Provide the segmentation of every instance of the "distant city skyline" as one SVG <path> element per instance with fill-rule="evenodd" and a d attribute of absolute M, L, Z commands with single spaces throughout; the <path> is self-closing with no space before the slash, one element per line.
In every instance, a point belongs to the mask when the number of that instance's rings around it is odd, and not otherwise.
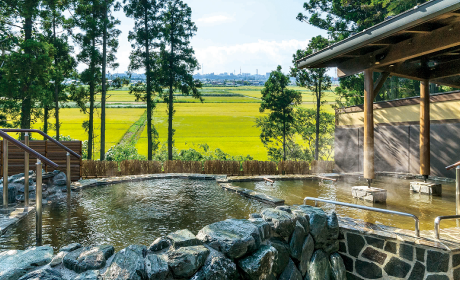
<path fill-rule="evenodd" d="M 240 67 L 243 73 L 255 74 L 257 69 L 260 76 L 277 69 L 278 64 L 282 66 L 284 72 L 287 73 L 292 65 L 292 55 L 299 49 L 306 48 L 310 39 L 318 35 L 326 35 L 326 32 L 296 20 L 297 13 L 303 12 L 303 4 L 306 0 L 286 0 L 282 2 L 278 0 L 235 0 L 230 3 L 226 0 L 184 0 L 192 9 L 192 19 L 198 27 L 198 32 L 191 42 L 199 62 L 204 67 L 194 73 L 239 73 Z M 133 29 L 134 21 L 126 17 L 122 11 L 113 13 L 121 22 L 119 28 L 122 32 L 119 41 L 119 48 L 117 54 L 117 62 L 121 65 L 111 73 L 122 73 L 127 70 L 129 63 L 129 55 L 131 51 L 131 45 L 127 38 L 129 31 Z M 85 69 L 85 65 L 80 65 L 79 70 Z M 336 74 L 331 71 L 331 76 Z"/>

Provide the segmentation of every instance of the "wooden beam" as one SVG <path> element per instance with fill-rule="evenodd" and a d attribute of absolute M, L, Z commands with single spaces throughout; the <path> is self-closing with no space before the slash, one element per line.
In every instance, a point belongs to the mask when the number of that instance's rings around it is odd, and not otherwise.
<path fill-rule="evenodd" d="M 445 78 L 435 79 L 431 80 L 431 82 L 440 85 L 448 86 L 456 88 L 460 88 L 460 76 L 452 76 L 454 77 L 449 77 Z"/>
<path fill-rule="evenodd" d="M 419 57 L 453 47 L 460 46 L 460 23 L 449 25 L 435 30 L 428 34 L 420 35 L 385 48 L 380 49 L 357 58 L 340 63 L 338 67 L 342 77 L 355 74 L 371 68 L 375 69 L 397 63 L 404 62 L 410 59 Z"/>
<path fill-rule="evenodd" d="M 426 176 L 430 175 L 430 102 L 429 81 L 425 80 L 420 83 L 420 174 Z"/>
<path fill-rule="evenodd" d="M 364 178 L 370 180 L 375 179 L 374 166 L 374 126 L 373 107 L 374 89 L 373 76 L 373 72 L 370 68 L 364 71 L 364 161 L 363 165 L 364 169 Z"/>
<path fill-rule="evenodd" d="M 390 73 L 385 71 L 386 72 L 382 72 L 379 77 L 374 86 L 373 91 L 373 97 L 372 101 L 375 101 L 375 99 L 383 86 L 386 80 L 390 75 Z"/>
<path fill-rule="evenodd" d="M 456 59 L 458 60 L 455 60 L 439 64 L 434 67 L 430 70 L 429 78 L 432 79 L 436 79 L 449 77 L 453 76 L 460 75 L 460 59 Z"/>

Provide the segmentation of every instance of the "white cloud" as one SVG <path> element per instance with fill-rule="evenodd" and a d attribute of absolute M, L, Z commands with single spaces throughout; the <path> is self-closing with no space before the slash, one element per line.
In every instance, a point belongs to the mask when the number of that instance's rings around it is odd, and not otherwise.
<path fill-rule="evenodd" d="M 259 69 L 260 74 L 276 69 L 277 65 L 282 65 L 284 72 L 292 65 L 292 56 L 298 49 L 302 49 L 307 47 L 309 40 L 302 41 L 293 39 L 292 40 L 274 41 L 270 41 L 258 40 L 257 42 L 233 45 L 229 46 L 211 46 L 203 48 L 195 48 L 195 52 L 200 64 L 204 64 L 204 73 L 215 72 L 227 72 L 231 73 L 235 70 L 239 73 L 240 65 L 243 72 L 255 73 L 255 69 Z"/>
<path fill-rule="evenodd" d="M 233 20 L 233 18 L 223 15 L 217 15 L 213 16 L 207 17 L 197 19 L 196 22 L 200 24 L 214 24 L 228 22 Z"/>

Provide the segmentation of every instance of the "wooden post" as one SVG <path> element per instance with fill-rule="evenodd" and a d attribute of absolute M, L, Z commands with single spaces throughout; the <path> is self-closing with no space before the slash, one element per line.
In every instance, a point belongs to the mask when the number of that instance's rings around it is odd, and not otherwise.
<path fill-rule="evenodd" d="M 374 94 L 373 73 L 371 69 L 366 69 L 364 72 L 364 164 L 363 162 L 364 170 L 364 178 L 370 181 L 375 178 L 374 169 L 374 127 L 373 106 L 373 102 Z"/>
<path fill-rule="evenodd" d="M 420 174 L 426 177 L 430 175 L 430 99 L 429 84 L 429 80 L 422 80 L 420 86 L 420 149 Z"/>

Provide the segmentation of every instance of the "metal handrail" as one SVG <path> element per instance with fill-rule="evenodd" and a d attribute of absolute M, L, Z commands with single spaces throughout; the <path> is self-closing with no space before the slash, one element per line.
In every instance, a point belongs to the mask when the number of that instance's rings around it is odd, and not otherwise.
<path fill-rule="evenodd" d="M 415 221 L 415 233 L 417 237 L 420 237 L 420 223 L 419 219 L 415 215 L 407 213 L 402 212 L 383 209 L 365 206 L 348 203 L 341 202 L 323 199 L 319 198 L 307 197 L 304 200 L 304 206 L 308 200 L 313 201 L 315 201 L 315 206 L 317 206 L 317 202 L 322 202 L 337 205 L 360 209 L 365 210 L 377 212 L 402 216 L 409 217 L 413 218 Z"/>
<path fill-rule="evenodd" d="M 451 215 L 449 216 L 439 216 L 435 219 L 434 223 L 434 227 L 435 235 L 436 239 L 440 239 L 440 223 L 442 220 L 453 219 L 460 219 L 460 215 Z"/>
<path fill-rule="evenodd" d="M 55 168 L 59 168 L 59 165 L 50 160 L 34 150 L 15 139 L 1 130 L 0 131 L 0 137 L 9 141 L 12 143 L 16 146 L 30 154 L 34 155 L 35 156 L 42 161 L 51 166 Z"/>
<path fill-rule="evenodd" d="M 37 133 L 41 135 L 60 147 L 68 152 L 75 157 L 79 159 L 81 158 L 81 156 L 65 146 L 58 141 L 54 139 L 45 133 L 39 130 L 35 129 L 2 129 L 0 130 L 8 133 L 9 132 L 22 132 Z"/>
<path fill-rule="evenodd" d="M 450 170 L 456 168 L 458 166 L 460 166 L 460 161 L 456 163 L 446 167 L 446 170 Z"/>

